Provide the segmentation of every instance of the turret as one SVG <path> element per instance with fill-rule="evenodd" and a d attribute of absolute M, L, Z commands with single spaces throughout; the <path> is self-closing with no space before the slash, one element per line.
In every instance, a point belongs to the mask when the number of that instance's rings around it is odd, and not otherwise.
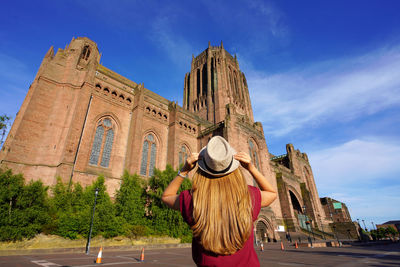
<path fill-rule="evenodd" d="M 237 56 L 232 56 L 225 50 L 221 40 L 221 46 L 213 47 L 209 41 L 208 48 L 201 53 L 196 57 L 192 56 L 191 72 L 185 75 L 183 108 L 196 113 L 201 117 L 213 123 L 218 123 L 224 120 L 226 116 L 226 105 L 233 104 L 238 115 L 242 115 L 247 117 L 249 121 L 254 122 L 247 84 L 244 74 L 240 71 Z"/>

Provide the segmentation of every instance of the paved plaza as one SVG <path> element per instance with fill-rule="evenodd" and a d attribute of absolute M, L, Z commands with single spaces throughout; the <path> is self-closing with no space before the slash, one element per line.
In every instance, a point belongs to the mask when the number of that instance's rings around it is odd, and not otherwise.
<path fill-rule="evenodd" d="M 284 252 L 282 251 L 279 243 L 272 243 L 264 246 L 264 251 L 256 250 L 262 267 L 263 266 L 343 266 L 400 266 L 400 243 L 395 243 L 382 245 L 366 246 L 355 246 L 336 248 L 332 247 L 318 248 L 302 248 L 296 249 L 286 243 Z M 102 263 L 103 266 L 119 266 L 117 267 L 132 266 L 194 266 L 191 256 L 191 248 L 157 249 L 145 251 L 145 262 L 139 262 L 140 251 L 136 250 L 124 251 L 120 250 L 108 251 L 106 247 L 103 252 Z M 100 266 L 93 263 L 97 255 L 97 251 L 93 251 L 91 255 L 87 255 L 83 253 L 45 254 L 10 256 L 4 256 L 0 257 L 0 266 L 4 267 L 41 266 Z"/>

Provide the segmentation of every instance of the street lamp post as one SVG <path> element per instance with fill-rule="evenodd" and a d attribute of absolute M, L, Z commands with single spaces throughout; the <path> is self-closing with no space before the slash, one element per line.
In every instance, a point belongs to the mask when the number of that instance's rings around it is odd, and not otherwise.
<path fill-rule="evenodd" d="M 93 208 L 91 222 L 89 232 L 88 238 L 86 246 L 86 254 L 89 255 L 90 251 L 90 247 L 91 237 L 93 225 L 95 210 L 97 199 L 98 194 L 99 192 L 99 188 L 96 188 L 95 191 L 95 198 Z"/>
<path fill-rule="evenodd" d="M 336 226 L 334 225 L 334 221 L 333 224 L 333 226 L 332 226 L 334 230 L 334 234 L 335 234 L 339 247 L 340 245 L 341 247 L 340 242 L 338 235 L 336 231 Z M 334 214 L 330 213 L 331 219 L 333 220 L 333 215 Z"/>
<path fill-rule="evenodd" d="M 364 220 L 363 218 L 362 221 L 364 225 L 365 231 L 368 231 Z"/>

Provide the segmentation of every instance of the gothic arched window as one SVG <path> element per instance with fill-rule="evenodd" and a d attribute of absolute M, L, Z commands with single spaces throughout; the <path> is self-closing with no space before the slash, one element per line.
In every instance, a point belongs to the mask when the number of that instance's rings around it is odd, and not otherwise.
<path fill-rule="evenodd" d="M 88 59 L 90 55 L 90 48 L 87 44 L 83 49 L 81 58 L 85 60 L 89 60 Z"/>
<path fill-rule="evenodd" d="M 237 79 L 236 71 L 234 71 L 233 74 L 233 86 L 235 93 L 236 97 L 239 97 L 239 93 Z"/>
<path fill-rule="evenodd" d="M 103 118 L 98 122 L 93 143 L 90 157 L 89 164 L 94 165 L 98 165 L 102 167 L 109 167 L 110 158 L 113 144 L 114 134 L 115 130 L 112 122 L 110 118 Z"/>
<path fill-rule="evenodd" d="M 156 161 L 157 150 L 157 146 L 153 134 L 148 134 L 145 138 L 143 143 L 142 158 L 140 169 L 140 174 L 144 176 L 151 176 L 153 175 Z"/>
<path fill-rule="evenodd" d="M 256 167 L 259 171 L 260 170 L 258 157 L 257 148 L 254 144 L 252 140 L 249 140 L 249 153 L 253 163 Z"/>
<path fill-rule="evenodd" d="M 185 147 L 187 146 L 182 145 L 179 151 L 179 167 L 183 166 L 183 165 L 185 162 L 189 154 L 189 152 L 187 148 Z"/>

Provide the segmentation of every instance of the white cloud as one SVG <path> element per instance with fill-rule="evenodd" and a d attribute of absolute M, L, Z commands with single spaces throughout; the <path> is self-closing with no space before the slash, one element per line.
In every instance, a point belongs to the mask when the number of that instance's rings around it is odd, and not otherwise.
<path fill-rule="evenodd" d="M 283 136 L 301 128 L 319 125 L 325 122 L 336 122 L 351 121 L 363 116 L 373 114 L 387 108 L 400 105 L 400 46 L 389 49 L 385 48 L 360 57 L 334 60 L 327 62 L 320 62 L 283 73 L 270 75 L 249 69 L 246 74 L 251 92 L 252 102 L 256 119 L 262 121 L 266 135 Z"/>
<path fill-rule="evenodd" d="M 397 219 L 400 215 L 400 210 L 395 203 L 400 203 L 400 196 L 398 193 L 400 189 L 400 182 L 398 179 L 400 172 L 400 145 L 397 141 L 383 140 L 378 140 L 370 138 L 362 138 L 353 140 L 332 148 L 315 151 L 308 153 L 313 170 L 314 176 L 320 196 L 328 196 L 343 202 L 348 206 L 353 220 L 357 218 L 367 218 L 377 223 L 382 223 L 390 219 Z"/>
<path fill-rule="evenodd" d="M 271 3 L 273 2 L 269 2 L 257 0 L 253 0 L 247 2 L 252 10 L 262 15 L 265 22 L 266 29 L 276 38 L 287 38 L 290 29 L 286 26 L 284 14 Z"/>
<path fill-rule="evenodd" d="M 392 179 L 400 173 L 400 144 L 393 142 L 389 142 L 382 140 L 355 139 L 335 147 L 308 153 L 313 170 L 314 176 L 317 180 L 319 186 L 328 188 L 337 184 L 344 186 L 350 184 L 354 185 L 358 183 L 362 184 L 376 182 L 383 178 Z"/>
<path fill-rule="evenodd" d="M 179 68 L 185 69 L 190 68 L 190 62 L 189 60 L 196 49 L 194 49 L 184 37 L 174 32 L 171 25 L 171 21 L 173 18 L 168 15 L 160 15 L 153 21 L 152 26 L 152 31 L 150 35 L 151 40 L 166 53 L 174 64 L 177 64 Z"/>
<path fill-rule="evenodd" d="M 361 185 L 345 188 L 342 190 L 345 192 L 337 193 L 333 193 L 330 197 L 346 203 L 353 220 L 360 219 L 365 219 L 368 228 L 371 228 L 371 221 L 377 224 L 385 222 L 389 220 L 394 220 L 400 218 L 400 210 L 397 205 L 400 201 L 400 196 L 398 193 L 400 190 L 400 185 L 392 184 L 382 187 L 375 187 L 367 189 Z"/>

